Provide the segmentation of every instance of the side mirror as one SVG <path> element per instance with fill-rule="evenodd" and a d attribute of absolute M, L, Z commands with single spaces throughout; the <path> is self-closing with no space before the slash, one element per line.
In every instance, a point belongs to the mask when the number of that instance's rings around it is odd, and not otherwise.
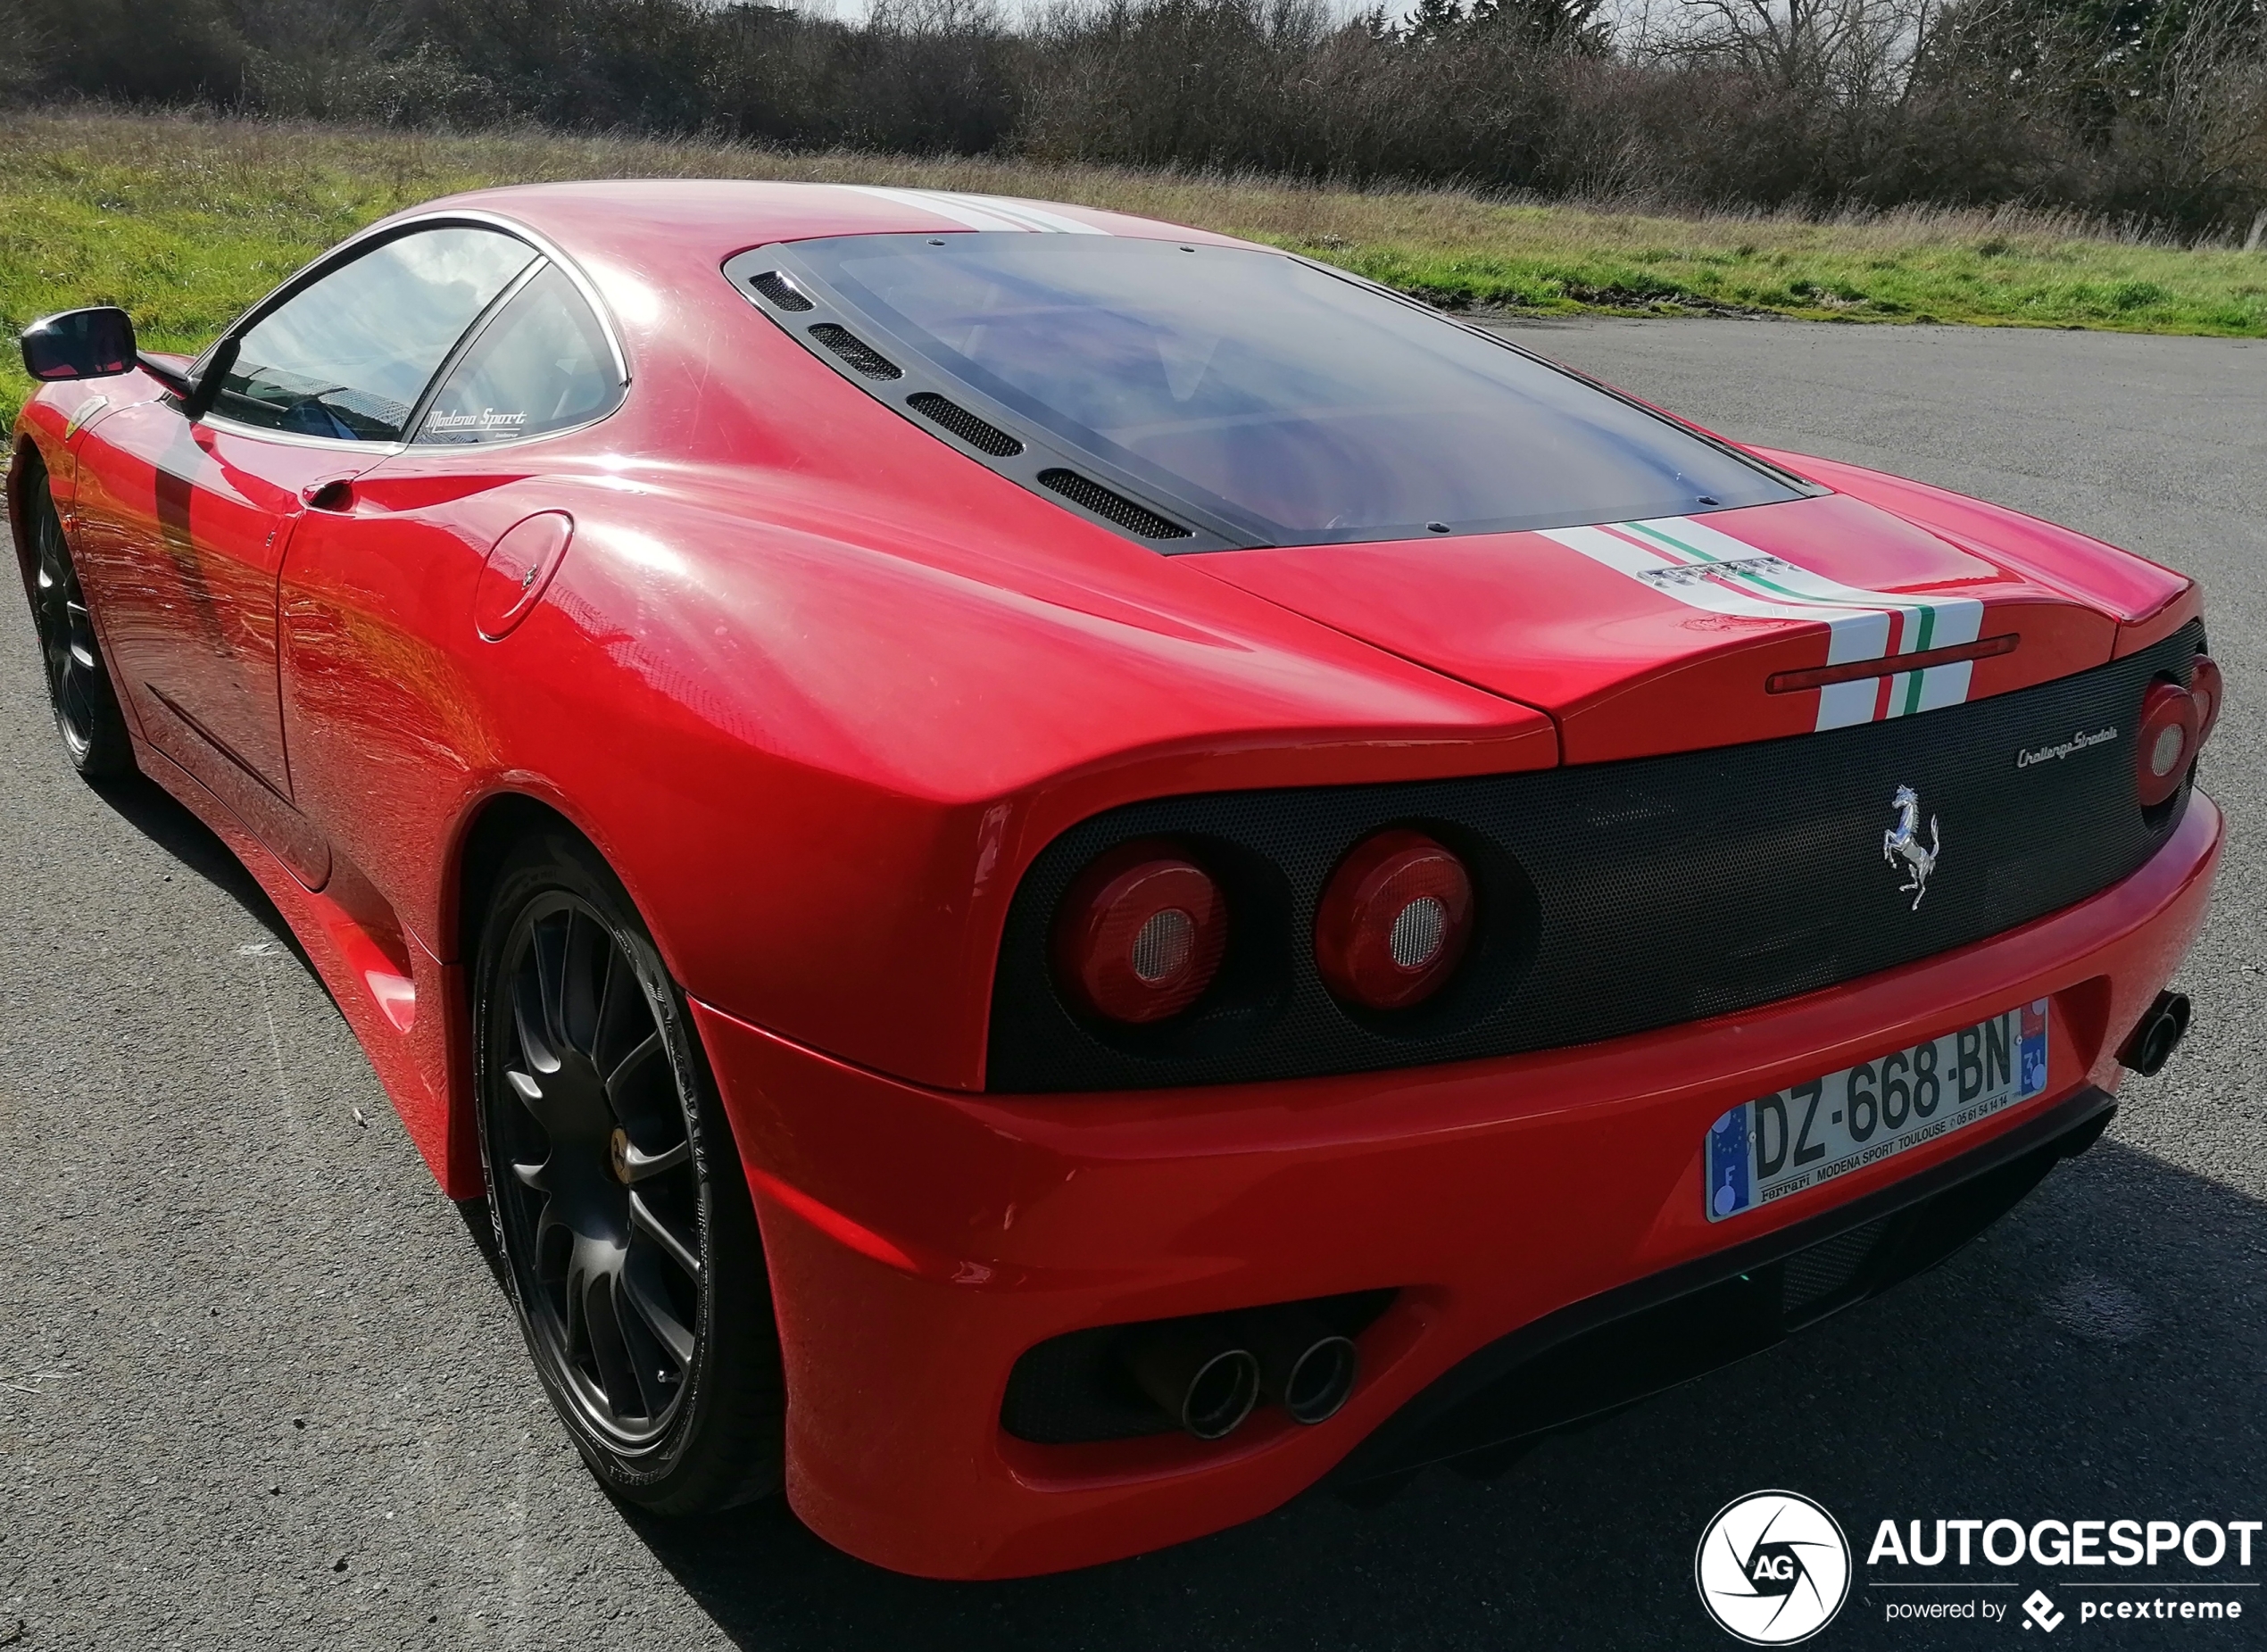
<path fill-rule="evenodd" d="M 64 312 L 37 320 L 21 336 L 21 355 L 26 370 L 34 380 L 50 382 L 112 376 L 126 372 L 137 364 L 136 337 L 131 320 L 123 309 L 107 306 Z"/>

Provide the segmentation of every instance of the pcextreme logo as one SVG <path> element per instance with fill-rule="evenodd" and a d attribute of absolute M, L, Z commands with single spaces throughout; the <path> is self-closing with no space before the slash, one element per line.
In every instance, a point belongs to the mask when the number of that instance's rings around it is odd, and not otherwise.
<path fill-rule="evenodd" d="M 1765 1490 L 1739 1498 L 1718 1512 L 1704 1531 L 1695 1559 L 1695 1582 L 1705 1607 L 1719 1625 L 1741 1641 L 1758 1646 L 1783 1646 L 1806 1640 L 1831 1622 L 1848 1596 L 1851 1572 L 1848 1545 L 1839 1523 L 1822 1506 L 1797 1493 Z"/>

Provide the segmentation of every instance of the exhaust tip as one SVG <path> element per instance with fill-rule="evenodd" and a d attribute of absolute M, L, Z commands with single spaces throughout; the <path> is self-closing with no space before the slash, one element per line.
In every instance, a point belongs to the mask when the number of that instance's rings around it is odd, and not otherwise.
<path fill-rule="evenodd" d="M 1249 1349 L 1231 1349 L 1221 1351 L 1204 1363 L 1188 1382 L 1177 1417 L 1186 1432 L 1201 1440 L 1214 1440 L 1225 1437 L 1241 1424 L 1257 1404 L 1259 1384 L 1258 1359 Z"/>
<path fill-rule="evenodd" d="M 2131 1032 L 2116 1057 L 2122 1066 L 2142 1076 L 2152 1076 L 2163 1069 L 2183 1040 L 2190 1022 L 2193 1006 L 2186 994 L 2162 991 Z"/>
<path fill-rule="evenodd" d="M 1282 1403 L 1294 1422 L 1306 1425 L 1316 1424 L 1337 1414 L 1353 1391 L 1359 1362 L 1356 1346 L 1348 1337 L 1334 1334 L 1323 1337 L 1308 1347 L 1293 1363 L 1283 1386 Z"/>
<path fill-rule="evenodd" d="M 1260 1360 L 1228 1330 L 1185 1323 L 1140 1339 L 1128 1350 L 1127 1366 L 1139 1387 L 1166 1415 L 1193 1438 L 1208 1441 L 1221 1440 L 1241 1425 L 1258 1403 L 1260 1385 Z"/>

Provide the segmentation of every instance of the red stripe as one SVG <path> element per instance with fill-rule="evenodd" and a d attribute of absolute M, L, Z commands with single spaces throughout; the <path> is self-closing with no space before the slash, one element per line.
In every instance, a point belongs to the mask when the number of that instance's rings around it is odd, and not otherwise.
<path fill-rule="evenodd" d="M 1810 608 L 1823 610 L 1815 621 L 1790 619 L 1790 623 L 1831 623 L 1828 616 L 1833 613 L 1885 612 L 1893 620 L 1888 654 L 1899 653 L 1906 611 L 1885 602 L 1852 603 L 1842 600 L 1762 592 L 1736 582 L 1735 576 L 1710 574 L 1707 581 L 1717 588 L 1757 602 L 1779 606 Z M 1669 566 L 1703 569 L 1712 566 L 1704 560 L 1677 562 L 1669 552 L 1646 540 L 1623 531 L 1617 525 L 1597 525 L 1599 531 L 1653 555 Z M 1760 555 L 1769 555 L 1754 546 Z"/>
<path fill-rule="evenodd" d="M 1672 566 L 1687 566 L 1691 564 L 1677 562 L 1670 552 L 1647 541 L 1623 532 L 1615 525 L 1600 525 L 1601 531 L 1627 544 L 1655 555 L 1665 563 Z"/>
<path fill-rule="evenodd" d="M 1819 607 L 1814 600 L 1798 597 L 1786 597 L 1760 593 L 1739 583 L 1730 575 L 1709 574 L 1706 581 L 1715 588 L 1752 601 L 1782 606 Z M 1630 545 L 1655 555 L 1668 566 L 1702 570 L 1711 567 L 1706 560 L 1677 561 L 1669 552 L 1624 532 L 1613 525 L 1599 525 L 1600 531 Z M 1814 620 L 1799 619 L 1785 616 L 1788 623 L 1827 623 L 1823 616 Z"/>
<path fill-rule="evenodd" d="M 1956 644 L 1906 656 L 1887 655 L 1879 660 L 1852 661 L 1836 665 L 1774 673 L 1766 678 L 1766 692 L 1773 693 L 1795 693 L 1858 679 L 1926 669 L 1937 666 L 1995 657 L 2014 652 L 2020 642 L 2019 634 L 2008 633 L 1964 644 Z"/>

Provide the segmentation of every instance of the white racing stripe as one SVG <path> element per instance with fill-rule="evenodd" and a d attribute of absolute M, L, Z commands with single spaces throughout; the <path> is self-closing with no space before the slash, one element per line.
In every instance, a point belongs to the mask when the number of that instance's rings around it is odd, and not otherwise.
<path fill-rule="evenodd" d="M 979 231 L 1104 235 L 1109 232 L 1022 200 L 951 192 L 866 186 L 843 186 L 857 192 L 935 214 Z"/>
<path fill-rule="evenodd" d="M 1983 605 L 1974 598 L 1900 595 L 1852 587 L 1732 537 L 1703 522 L 1680 518 L 1547 531 L 1544 535 L 1686 606 L 1726 614 L 1828 627 L 1828 665 L 1881 659 L 1974 642 L 1980 634 Z M 1972 662 L 1962 661 L 1883 677 L 1868 677 L 1821 688 L 1815 728 L 1823 730 L 1964 702 L 1971 686 Z"/>

